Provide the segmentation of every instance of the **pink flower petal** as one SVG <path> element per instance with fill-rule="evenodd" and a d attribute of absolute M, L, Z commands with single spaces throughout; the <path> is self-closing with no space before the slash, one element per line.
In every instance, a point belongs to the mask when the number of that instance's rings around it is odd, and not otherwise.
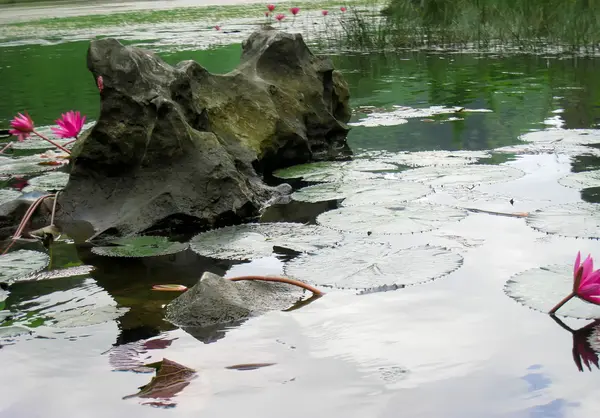
<path fill-rule="evenodd" d="M 576 276 L 580 266 L 581 260 L 581 254 L 579 250 L 575 261 L 574 270 L 574 277 Z"/>

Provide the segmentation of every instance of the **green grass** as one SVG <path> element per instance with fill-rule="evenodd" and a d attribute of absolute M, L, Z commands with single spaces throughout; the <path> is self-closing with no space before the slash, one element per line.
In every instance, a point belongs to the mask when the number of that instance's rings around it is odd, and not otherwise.
<path fill-rule="evenodd" d="M 559 49 L 563 51 L 592 53 L 600 48 L 600 0 L 390 0 L 389 6 L 384 10 L 385 18 L 357 12 L 346 23 L 341 33 L 332 34 L 349 48 L 364 49 L 385 49 L 441 47 L 447 49 L 481 49 L 502 48 L 527 52 L 551 52 Z"/>
<path fill-rule="evenodd" d="M 153 24 L 175 22 L 188 22 L 202 20 L 218 21 L 225 19 L 245 18 L 254 16 L 258 19 L 264 19 L 265 4 L 256 4 L 188 7 L 163 10 L 147 10 L 73 17 L 47 18 L 9 24 L 3 26 L 16 28 L 29 27 L 41 29 L 79 29 L 139 24 Z M 276 13 L 280 11 L 289 16 L 289 7 L 300 7 L 301 11 L 327 9 L 336 10 L 343 4 L 357 6 L 365 4 L 368 0 L 345 0 L 341 1 L 329 0 L 317 2 L 304 0 L 293 2 L 277 2 Z"/>

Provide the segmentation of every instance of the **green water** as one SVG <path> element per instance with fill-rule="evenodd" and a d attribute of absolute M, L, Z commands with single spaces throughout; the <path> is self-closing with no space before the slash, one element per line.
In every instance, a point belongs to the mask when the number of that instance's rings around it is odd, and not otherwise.
<path fill-rule="evenodd" d="M 531 311 L 507 298 L 502 289 L 507 279 L 525 269 L 570 260 L 577 249 L 600 255 L 598 241 L 553 238 L 530 230 L 521 219 L 472 215 L 446 234 L 464 235 L 469 248 L 462 267 L 450 278 L 391 292 L 362 296 L 334 290 L 319 301 L 290 314 L 273 313 L 222 332 L 208 345 L 163 320 L 163 308 L 176 295 L 149 290 L 153 284 L 176 283 L 192 286 L 205 270 L 220 274 L 282 274 L 283 262 L 273 256 L 250 264 L 207 259 L 188 251 L 171 256 L 148 259 L 115 259 L 97 256 L 66 241 L 55 246 L 53 265 L 60 268 L 81 262 L 97 267 L 85 277 L 15 284 L 4 306 L 13 316 L 0 330 L 13 323 L 34 327 L 35 334 L 3 339 L 0 353 L 6 385 L 0 403 L 0 417 L 65 416 L 105 417 L 172 416 L 331 417 L 397 417 L 400 410 L 413 417 L 481 418 L 586 417 L 597 409 L 598 373 L 579 373 L 572 363 L 572 337 L 542 313 Z M 571 60 L 522 55 L 508 56 L 406 53 L 391 55 L 339 55 L 331 57 L 349 84 L 355 122 L 366 116 L 359 107 L 372 105 L 384 112 L 396 105 L 413 107 L 450 106 L 492 110 L 484 113 L 458 113 L 410 119 L 405 124 L 372 128 L 354 126 L 349 137 L 351 148 L 377 151 L 482 150 L 518 143 L 519 134 L 549 127 L 543 121 L 557 117 L 563 128 L 596 128 L 600 122 L 600 59 Z M 0 127 L 4 128 L 15 112 L 27 110 L 39 125 L 49 124 L 63 111 L 77 109 L 95 120 L 99 107 L 97 86 L 85 67 L 86 41 L 53 45 L 8 46 L 0 50 Z M 149 381 L 149 374 L 113 373 L 105 352 L 112 346 L 161 335 L 176 339 L 172 346 L 152 357 L 153 362 L 165 356 L 202 372 L 177 398 L 178 406 L 172 412 L 140 405 L 138 401 L 121 399 Z M 579 198 L 580 191 L 557 186 L 554 176 L 600 167 L 598 157 L 542 155 L 520 159 L 515 164 L 531 176 L 513 189 L 498 187 L 494 192 L 538 197 L 550 203 Z M 130 310 L 119 318 L 89 327 L 54 330 L 43 325 L 46 317 L 65 304 L 104 306 L 109 300 Z M 233 45 L 211 50 L 160 53 L 169 64 L 192 58 L 216 74 L 228 72 L 238 64 L 241 47 Z M 319 213 L 336 207 L 330 202 L 308 205 L 295 203 L 267 212 L 267 220 L 312 220 Z M 236 372 L 226 368 L 235 364 L 274 362 L 275 366 L 248 372 Z M 419 243 L 417 234 L 405 238 L 407 247 L 435 241 L 435 231 Z M 598 201 L 597 188 L 580 193 L 583 200 Z M 24 248 L 43 250 L 39 244 L 27 244 Z M 519 211 L 518 204 L 505 210 Z"/>

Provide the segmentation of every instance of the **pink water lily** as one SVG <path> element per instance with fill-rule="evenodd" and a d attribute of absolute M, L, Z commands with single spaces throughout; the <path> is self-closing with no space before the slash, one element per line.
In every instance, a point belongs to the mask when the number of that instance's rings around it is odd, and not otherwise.
<path fill-rule="evenodd" d="M 80 112 L 69 111 L 64 114 L 62 114 L 60 119 L 56 120 L 56 123 L 60 126 L 57 128 L 51 128 L 56 135 L 61 138 L 77 138 L 86 120 L 86 116 L 81 117 Z"/>
<path fill-rule="evenodd" d="M 275 17 L 276 20 L 280 22 L 285 18 L 285 15 L 283 14 L 277 14 Z"/>
<path fill-rule="evenodd" d="M 276 6 L 273 4 L 269 4 L 268 3 L 267 8 L 269 11 L 269 12 L 273 12 L 275 10 Z"/>
<path fill-rule="evenodd" d="M 13 119 L 10 124 L 11 128 L 13 128 L 9 130 L 9 134 L 17 136 L 19 141 L 25 140 L 34 130 L 34 123 L 30 116 L 25 111 L 25 114 L 19 113 Z"/>
<path fill-rule="evenodd" d="M 345 6 L 341 6 L 340 9 L 341 12 L 343 13 L 347 11 L 347 8 Z"/>
<path fill-rule="evenodd" d="M 582 264 L 581 261 L 581 255 L 579 251 L 575 261 L 573 274 L 574 282 L 572 292 L 555 306 L 549 313 L 553 314 L 572 298 L 577 297 L 588 302 L 595 304 L 600 305 L 600 270 L 593 271 L 593 260 L 589 254 Z"/>
<path fill-rule="evenodd" d="M 329 12 L 327 11 L 329 10 L 322 10 L 322 12 L 321 12 L 323 16 L 327 16 Z"/>
<path fill-rule="evenodd" d="M 299 7 L 292 7 L 291 9 L 290 7 L 290 12 L 295 16 L 299 13 L 300 9 Z"/>

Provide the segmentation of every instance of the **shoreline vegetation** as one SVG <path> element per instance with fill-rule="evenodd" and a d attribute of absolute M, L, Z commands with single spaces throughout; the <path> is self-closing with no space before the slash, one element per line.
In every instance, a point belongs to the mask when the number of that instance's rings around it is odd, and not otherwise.
<path fill-rule="evenodd" d="M 592 55 L 600 53 L 600 7 L 593 7 L 594 0 L 530 0 L 526 2 L 518 0 L 374 0 L 326 1 L 320 2 L 303 0 L 295 2 L 288 1 L 277 3 L 277 9 L 286 11 L 292 7 L 299 7 L 301 11 L 316 11 L 330 9 L 338 9 L 341 5 L 348 6 L 348 11 L 339 17 L 330 16 L 338 20 L 313 36 L 318 46 L 328 50 L 380 51 L 414 49 L 430 49 L 460 51 L 478 51 Z M 177 22 L 192 22 L 202 19 L 239 19 L 256 16 L 257 23 L 264 21 L 265 2 L 233 5 L 180 7 L 171 9 L 133 11 L 72 17 L 45 18 L 2 25 L 8 28 L 67 29 L 80 29 L 112 26 Z M 25 0 L 26 4 L 47 4 L 37 0 Z M 278 25 L 285 31 L 285 26 Z"/>

